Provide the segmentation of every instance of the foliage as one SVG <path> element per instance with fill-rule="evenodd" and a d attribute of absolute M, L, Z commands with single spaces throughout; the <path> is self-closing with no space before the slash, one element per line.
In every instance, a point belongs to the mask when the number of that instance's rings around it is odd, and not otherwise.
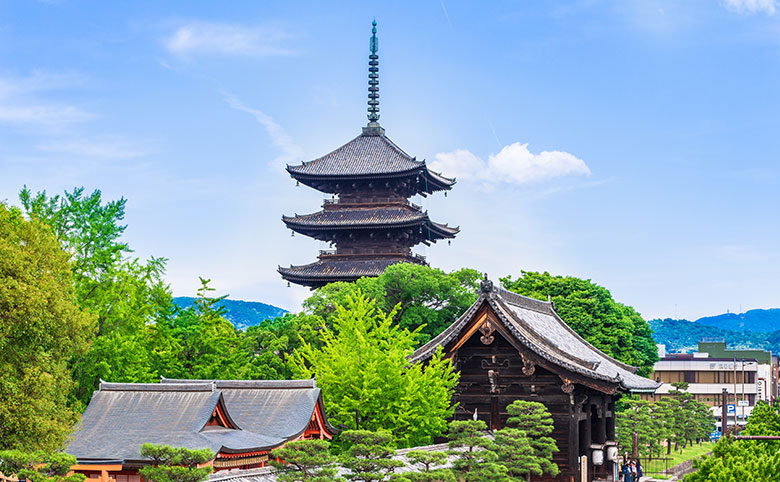
<path fill-rule="evenodd" d="M 456 457 L 453 463 L 453 468 L 463 480 L 470 482 L 482 482 L 510 480 L 507 467 L 501 463 L 497 463 L 498 459 L 495 445 L 485 434 L 487 426 L 483 420 L 454 420 L 450 422 L 448 434 L 450 453 Z"/>
<path fill-rule="evenodd" d="M 724 437 L 714 447 L 711 456 L 703 458 L 694 462 L 697 471 L 685 477 L 685 482 L 751 482 L 780 481 L 780 441 L 735 440 L 730 437 Z M 742 432 L 743 435 L 780 435 L 780 407 L 777 403 L 770 405 L 765 402 L 758 402 L 754 408 L 746 427 Z"/>
<path fill-rule="evenodd" d="M 215 458 L 215 454 L 209 449 L 194 450 L 182 447 L 178 448 L 165 445 L 143 444 L 140 451 L 141 456 L 150 459 L 154 465 L 147 465 L 140 469 L 139 473 L 147 480 L 154 482 L 200 482 L 206 479 L 213 469 L 211 466 L 199 467 L 199 465 L 207 463 Z"/>
<path fill-rule="evenodd" d="M 300 481 L 323 482 L 328 482 L 344 480 L 336 477 L 337 469 L 336 465 L 337 458 L 330 451 L 330 442 L 326 440 L 300 440 L 289 442 L 282 447 L 271 451 L 272 458 L 270 462 L 275 468 L 277 480 L 281 482 L 296 482 Z M 280 459 L 285 462 L 279 462 L 274 459 Z"/>
<path fill-rule="evenodd" d="M 394 310 L 396 322 L 400 327 L 413 331 L 420 328 L 418 343 L 422 344 L 437 335 L 458 318 L 477 298 L 480 276 L 477 271 L 465 268 L 448 274 L 439 269 L 416 264 L 400 263 L 388 267 L 385 272 L 377 277 L 360 278 L 356 283 L 338 282 L 329 284 L 316 290 L 304 303 L 304 312 L 317 315 L 327 322 L 337 313 L 336 306 L 342 305 L 359 291 L 376 300 L 378 309 L 387 313 Z"/>
<path fill-rule="evenodd" d="M 411 464 L 419 470 L 416 472 L 408 472 L 403 475 L 412 482 L 456 482 L 454 474 L 451 470 L 442 468 L 433 468 L 437 466 L 442 466 L 447 462 L 448 456 L 447 452 L 441 451 L 413 450 L 406 453 L 406 457 Z"/>
<path fill-rule="evenodd" d="M 287 379 L 292 378 L 292 371 L 286 362 L 287 358 L 305 342 L 316 348 L 321 348 L 320 331 L 324 328 L 325 322 L 320 316 L 302 313 L 296 314 L 287 313 L 281 317 L 266 322 L 260 325 L 249 327 L 246 332 L 247 343 L 254 354 L 253 364 L 257 367 L 256 373 L 260 379 Z"/>
<path fill-rule="evenodd" d="M 552 415 L 542 403 L 529 401 L 516 400 L 506 408 L 509 415 L 507 422 L 507 428 L 497 431 L 495 440 L 498 447 L 499 461 L 509 469 L 509 473 L 514 476 L 547 475 L 556 476 L 559 472 L 558 466 L 552 461 L 553 454 L 559 450 L 554 439 L 551 435 L 554 429 Z"/>
<path fill-rule="evenodd" d="M 67 396 L 73 385 L 66 361 L 86 351 L 88 344 L 88 334 L 95 319 L 79 309 L 76 303 L 68 257 L 48 227 L 36 219 L 25 220 L 18 210 L 7 208 L 0 202 L 0 401 L 0 449 L 45 450 L 51 451 L 60 448 L 78 419 L 78 414 L 67 404 Z"/>
<path fill-rule="evenodd" d="M 120 222 L 124 219 L 125 199 L 103 203 L 100 190 L 85 196 L 83 187 L 50 197 L 44 191 L 33 194 L 25 187 L 20 193 L 19 198 L 27 215 L 45 222 L 51 227 L 67 253 L 71 255 L 73 285 L 79 306 L 95 314 L 97 319 L 92 336 L 96 342 L 85 356 L 73 359 L 73 373 L 77 384 L 73 396 L 82 403 L 86 403 L 102 378 L 118 381 L 147 381 L 155 375 L 149 372 L 139 332 L 144 331 L 146 324 L 160 317 L 169 316 L 173 308 L 170 292 L 162 277 L 165 270 L 166 259 L 152 257 L 145 263 L 129 257 L 131 251 L 128 245 L 119 239 L 127 227 Z"/>
<path fill-rule="evenodd" d="M 708 439 L 716 421 L 708 406 L 695 400 L 694 396 L 687 392 L 688 384 L 683 382 L 673 384 L 674 388 L 658 402 L 651 402 L 628 397 L 621 399 L 616 416 L 617 443 L 624 452 L 630 452 L 632 444 L 632 435 L 635 431 L 638 435 L 638 448 L 640 455 L 650 457 L 659 456 L 662 452 L 660 441 L 667 440 L 667 452 L 671 453 L 672 445 L 681 449 L 697 440 Z"/>
<path fill-rule="evenodd" d="M 666 419 L 659 417 L 661 411 L 659 406 L 652 402 L 635 398 L 622 398 L 621 403 L 623 409 L 616 412 L 616 438 L 621 451 L 625 453 L 631 453 L 633 432 L 638 434 L 638 450 L 640 456 L 649 457 L 660 455 L 662 448 L 659 443 L 664 437 L 664 425 L 658 422 Z"/>
<path fill-rule="evenodd" d="M 83 474 L 68 474 L 72 465 L 76 465 L 76 458 L 66 453 L 58 452 L 48 454 L 43 451 L 25 452 L 18 450 L 5 450 L 0 452 L 0 472 L 7 477 L 13 476 L 20 480 L 27 480 L 33 482 L 82 482 L 86 479 Z"/>
<path fill-rule="evenodd" d="M 319 335 L 323 346 L 318 347 L 304 340 L 291 359 L 291 368 L 296 378 L 310 378 L 316 376 L 323 391 L 329 418 L 334 425 L 369 430 L 389 430 L 394 434 L 396 445 L 409 447 L 429 443 L 432 437 L 442 433 L 446 427 L 446 420 L 453 412 L 451 397 L 458 377 L 449 360 L 442 359 L 441 351 L 437 352 L 426 365 L 409 363 L 407 359 L 414 351 L 416 334 L 393 324 L 394 311 L 387 314 L 376 308 L 376 303 L 358 291 L 354 296 L 346 297 L 344 305 L 336 304 L 331 327 L 324 327 Z"/>
<path fill-rule="evenodd" d="M 529 297 L 545 300 L 550 296 L 559 315 L 571 328 L 596 347 L 608 355 L 620 361 L 640 368 L 639 375 L 647 376 L 652 370 L 652 366 L 658 359 L 656 346 L 649 326 L 633 308 L 614 301 L 610 292 L 606 289 L 590 281 L 573 277 L 553 276 L 548 273 L 529 272 L 523 271 L 521 276 L 516 279 L 509 276 L 500 279 L 504 288 Z"/>
<path fill-rule="evenodd" d="M 352 481 L 373 482 L 385 481 L 394 470 L 405 465 L 402 461 L 391 458 L 396 453 L 391 446 L 394 437 L 390 432 L 382 430 L 374 432 L 363 430 L 351 430 L 342 433 L 342 438 L 349 446 L 341 460 L 341 465 L 350 471 L 345 477 Z"/>

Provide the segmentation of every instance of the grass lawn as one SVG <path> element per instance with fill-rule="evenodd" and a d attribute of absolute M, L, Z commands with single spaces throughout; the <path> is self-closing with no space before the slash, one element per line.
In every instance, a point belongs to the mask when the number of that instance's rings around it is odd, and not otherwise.
<path fill-rule="evenodd" d="M 654 460 L 645 464 L 644 471 L 649 474 L 656 474 L 661 472 L 666 469 L 685 461 L 693 458 L 702 456 L 711 451 L 714 445 L 714 442 L 705 442 L 700 445 L 696 444 L 687 447 L 682 451 L 672 451 L 665 461 L 662 459 Z"/>

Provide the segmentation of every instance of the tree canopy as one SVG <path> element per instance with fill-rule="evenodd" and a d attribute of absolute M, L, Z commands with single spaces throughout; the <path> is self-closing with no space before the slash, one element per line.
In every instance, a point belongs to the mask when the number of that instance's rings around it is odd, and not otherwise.
<path fill-rule="evenodd" d="M 8 208 L 0 202 L 0 401 L 0 449 L 40 450 L 52 451 L 61 447 L 78 419 L 78 412 L 68 405 L 68 396 L 74 384 L 66 362 L 88 349 L 89 333 L 94 325 L 94 317 L 79 309 L 71 278 L 69 258 L 48 226 L 35 218 L 26 221 L 18 210 Z"/>
<path fill-rule="evenodd" d="M 453 412 L 451 397 L 458 378 L 449 361 L 443 359 L 438 351 L 426 365 L 409 363 L 407 359 L 415 350 L 417 331 L 411 332 L 393 323 L 395 311 L 386 314 L 376 307 L 376 302 L 358 291 L 354 296 L 347 297 L 343 304 L 336 304 L 331 327 L 325 326 L 320 333 L 321 348 L 304 341 L 291 357 L 291 368 L 296 378 L 309 378 L 316 376 L 327 402 L 326 409 L 331 422 L 338 426 L 358 429 L 391 431 L 400 446 L 424 445 L 446 429 L 446 420 Z"/>
<path fill-rule="evenodd" d="M 608 290 L 590 281 L 568 276 L 554 276 L 548 273 L 529 272 L 523 271 L 521 276 L 514 278 L 508 276 L 500 279 L 504 288 L 523 295 L 542 300 L 551 298 L 559 315 L 571 328 L 602 352 L 622 362 L 639 368 L 639 374 L 646 376 L 652 371 L 653 364 L 658 360 L 657 350 L 649 325 L 632 307 L 616 302 Z"/>

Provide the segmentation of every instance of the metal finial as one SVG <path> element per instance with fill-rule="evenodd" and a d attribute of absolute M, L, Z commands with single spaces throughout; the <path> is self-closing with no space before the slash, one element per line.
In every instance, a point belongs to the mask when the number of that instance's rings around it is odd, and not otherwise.
<path fill-rule="evenodd" d="M 376 19 L 372 23 L 372 36 L 370 40 L 369 72 L 368 103 L 368 113 L 369 127 L 378 127 L 379 113 L 379 64 L 377 50 L 378 52 L 378 39 L 376 35 Z"/>

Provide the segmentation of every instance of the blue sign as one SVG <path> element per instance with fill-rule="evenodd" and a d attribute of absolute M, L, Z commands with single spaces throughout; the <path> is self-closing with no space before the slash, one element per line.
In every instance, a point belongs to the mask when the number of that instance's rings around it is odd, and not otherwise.
<path fill-rule="evenodd" d="M 734 404 L 727 404 L 727 415 L 735 415 L 736 413 L 736 405 Z"/>
<path fill-rule="evenodd" d="M 722 435 L 720 431 L 713 431 L 710 435 L 711 440 L 713 441 L 717 441 L 721 438 L 721 434 Z"/>

